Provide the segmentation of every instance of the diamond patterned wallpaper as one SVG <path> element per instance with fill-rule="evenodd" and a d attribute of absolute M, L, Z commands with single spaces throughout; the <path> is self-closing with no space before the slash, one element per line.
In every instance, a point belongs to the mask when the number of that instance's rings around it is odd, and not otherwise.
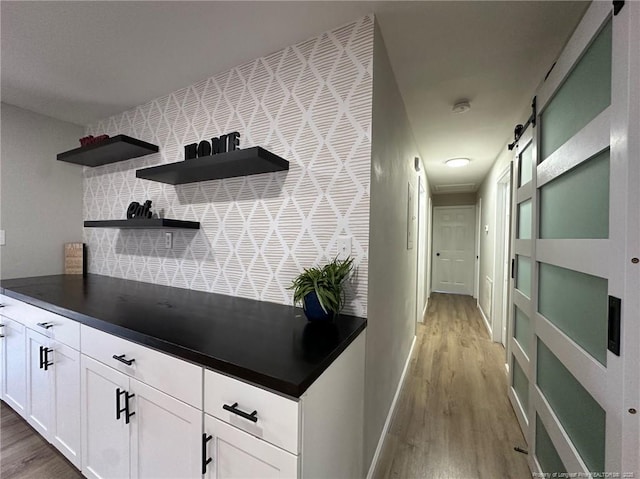
<path fill-rule="evenodd" d="M 201 231 L 174 230 L 174 248 L 164 249 L 164 232 L 85 228 L 84 237 L 89 253 L 89 272 L 98 274 L 282 303 L 291 305 L 292 295 L 286 288 L 298 271 L 335 256 L 338 235 L 350 235 L 358 272 L 349 289 L 345 312 L 366 316 L 369 219 L 373 35 L 373 16 L 369 16 L 236 68 L 87 127 L 86 134 L 125 134 L 160 145 L 160 153 L 96 168 L 84 168 L 84 218 L 88 220 L 124 219 L 128 203 L 152 199 L 152 211 L 169 218 L 201 221 Z M 183 160 L 184 145 L 233 131 L 241 132 L 240 148 L 260 145 L 290 161 L 289 171 L 174 186 L 134 178 L 136 169 Z"/>

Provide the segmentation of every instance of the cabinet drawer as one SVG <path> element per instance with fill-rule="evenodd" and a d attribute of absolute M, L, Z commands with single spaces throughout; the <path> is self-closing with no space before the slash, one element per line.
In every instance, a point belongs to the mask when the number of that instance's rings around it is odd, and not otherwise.
<path fill-rule="evenodd" d="M 260 388 L 209 370 L 205 370 L 205 412 L 264 440 L 295 454 L 299 453 L 299 403 L 275 394 Z M 250 414 L 255 411 L 256 422 L 254 422 L 228 409 L 236 403 L 235 409 Z"/>
<path fill-rule="evenodd" d="M 92 328 L 82 325 L 81 332 L 81 352 L 86 355 L 145 383 L 197 408 L 202 410 L 202 368 L 187 362 L 132 342 Z M 134 360 L 130 366 L 113 357 L 122 355 L 124 360 Z"/>
<path fill-rule="evenodd" d="M 80 323 L 73 320 L 0 294 L 0 303 L 5 306 L 1 309 L 2 314 L 28 327 L 77 350 L 80 348 Z"/>

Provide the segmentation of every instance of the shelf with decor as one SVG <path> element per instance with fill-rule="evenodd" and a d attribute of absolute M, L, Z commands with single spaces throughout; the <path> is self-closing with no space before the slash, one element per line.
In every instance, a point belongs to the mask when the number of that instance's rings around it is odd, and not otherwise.
<path fill-rule="evenodd" d="M 236 150 L 142 169 L 136 170 L 136 177 L 158 182 L 175 185 L 211 180 L 289 170 L 289 162 L 277 155 L 261 147 L 257 146 L 249 148 Z"/>
<path fill-rule="evenodd" d="M 143 218 L 135 219 L 114 220 L 84 221 L 84 227 L 114 228 L 123 229 L 200 229 L 200 222 L 178 220 L 163 218 Z"/>
<path fill-rule="evenodd" d="M 113 137 L 68 151 L 57 155 L 57 160 L 92 167 L 123 161 L 130 159 L 148 155 L 159 151 L 159 146 L 125 135 L 118 135 Z"/>

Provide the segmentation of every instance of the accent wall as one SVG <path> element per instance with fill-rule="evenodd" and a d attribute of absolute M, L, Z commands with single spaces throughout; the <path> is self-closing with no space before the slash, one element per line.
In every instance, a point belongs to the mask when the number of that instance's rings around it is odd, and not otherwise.
<path fill-rule="evenodd" d="M 85 228 L 83 237 L 88 246 L 90 273 L 287 304 L 291 304 L 290 281 L 303 269 L 336 257 L 338 237 L 349 236 L 358 271 L 349 289 L 345 312 L 367 317 L 373 41 L 373 16 L 366 17 L 268 55 L 88 126 L 85 134 L 125 134 L 160 146 L 157 154 L 94 168 L 84 167 L 84 220 L 124 219 L 129 202 L 152 200 L 152 211 L 171 219 L 201 221 L 201 231 L 174 230 L 173 249 L 165 249 L 164 231 Z M 259 145 L 291 162 L 288 171 L 173 186 L 135 178 L 135 169 L 184 160 L 183 146 L 234 131 L 241 132 L 240 149 Z"/>

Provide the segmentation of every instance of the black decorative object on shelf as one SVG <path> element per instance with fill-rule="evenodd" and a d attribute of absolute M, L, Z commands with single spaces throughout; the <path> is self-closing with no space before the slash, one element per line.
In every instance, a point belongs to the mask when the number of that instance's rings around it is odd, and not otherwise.
<path fill-rule="evenodd" d="M 128 220 L 133 219 L 149 219 L 153 217 L 153 214 L 150 209 L 152 201 L 147 199 L 143 205 L 137 202 L 132 202 L 128 207 L 126 213 L 126 217 Z"/>
<path fill-rule="evenodd" d="M 84 221 L 84 227 L 118 228 L 121 229 L 200 229 L 200 222 L 186 221 L 163 218 L 132 218 L 134 219 L 119 220 Z"/>
<path fill-rule="evenodd" d="M 206 157 L 201 157 L 191 161 L 184 161 L 156 166 L 142 169 L 136 171 L 136 177 L 168 184 L 176 185 L 211 180 L 288 170 L 290 162 L 260 147 L 245 148 L 224 153 L 220 153 Z"/>
<path fill-rule="evenodd" d="M 233 132 L 227 134 L 212 138 L 211 141 L 203 140 L 198 143 L 194 143 L 184 146 L 185 156 L 184 160 L 207 157 L 213 155 L 237 150 L 239 146 L 240 132 Z"/>
<path fill-rule="evenodd" d="M 57 160 L 87 166 L 94 167 L 130 159 L 155 153 L 159 151 L 159 147 L 141 140 L 130 137 L 126 135 L 118 135 L 99 142 L 89 144 L 57 155 Z"/>

